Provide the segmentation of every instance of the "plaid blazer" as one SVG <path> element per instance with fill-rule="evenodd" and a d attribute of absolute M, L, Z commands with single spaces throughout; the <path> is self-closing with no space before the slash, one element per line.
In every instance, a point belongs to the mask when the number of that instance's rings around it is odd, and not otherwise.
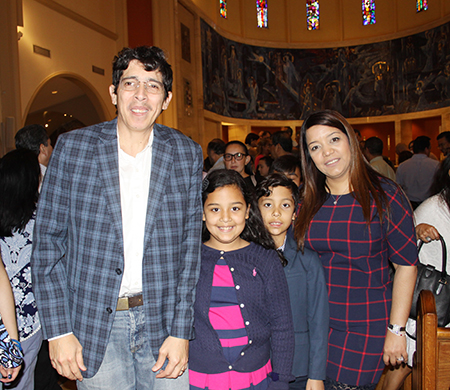
<path fill-rule="evenodd" d="M 92 377 L 100 366 L 105 352 L 114 318 L 124 266 L 124 255 L 118 165 L 117 123 L 116 119 L 61 135 L 55 148 L 47 171 L 39 201 L 33 243 L 32 266 L 33 285 L 45 338 L 50 338 L 70 332 L 74 333 L 83 347 L 83 356 L 87 371 L 82 376 Z M 168 335 L 186 339 L 193 339 L 193 305 L 195 298 L 195 288 L 199 272 L 202 217 L 201 193 L 202 155 L 200 146 L 176 130 L 155 123 L 152 156 L 152 164 L 145 231 L 143 263 L 143 299 L 151 346 L 156 359 L 161 344 Z"/>

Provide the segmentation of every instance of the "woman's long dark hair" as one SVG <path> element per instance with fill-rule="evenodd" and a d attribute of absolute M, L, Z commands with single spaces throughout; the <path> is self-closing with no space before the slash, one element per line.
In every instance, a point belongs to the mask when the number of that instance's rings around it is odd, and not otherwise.
<path fill-rule="evenodd" d="M 450 167 L 450 156 L 447 156 L 441 163 L 438 170 L 436 172 L 433 183 L 430 190 L 431 196 L 435 195 L 439 195 L 446 204 L 450 211 L 450 177 L 449 173 Z"/>
<path fill-rule="evenodd" d="M 30 220 L 35 210 L 38 197 L 38 191 L 40 175 L 40 168 L 37 157 L 33 152 L 24 149 L 13 150 L 0 159 L 0 237 L 6 237 L 11 236 L 16 231 L 22 231 Z"/>
<path fill-rule="evenodd" d="M 271 249 L 276 250 L 274 242 L 271 236 L 264 226 L 263 220 L 253 193 L 249 189 L 241 175 L 234 170 L 218 169 L 208 174 L 203 181 L 202 201 L 204 205 L 209 194 L 213 193 L 217 189 L 227 186 L 234 186 L 238 188 L 242 194 L 247 205 L 250 206 L 249 213 L 249 218 L 246 220 L 245 227 L 240 236 L 244 241 L 253 242 L 262 246 L 266 249 Z M 203 223 L 202 240 L 204 243 L 210 239 L 210 233 L 207 229 L 205 223 Z M 284 257 L 280 258 L 283 264 Z"/>
<path fill-rule="evenodd" d="M 385 194 L 382 188 L 379 175 L 365 159 L 360 149 L 354 130 L 344 117 L 336 111 L 326 110 L 313 113 L 304 121 L 300 131 L 300 148 L 303 183 L 301 200 L 302 204 L 295 223 L 295 235 L 299 248 L 303 249 L 306 235 L 311 221 L 329 196 L 329 189 L 326 183 L 326 176 L 317 169 L 311 157 L 307 143 L 306 134 L 307 130 L 313 126 L 320 125 L 336 128 L 347 136 L 349 143 L 351 158 L 349 170 L 349 178 L 352 195 L 362 207 L 362 211 L 367 225 L 371 222 L 371 197 L 375 202 L 381 224 L 385 215 L 389 215 L 389 205 Z"/>

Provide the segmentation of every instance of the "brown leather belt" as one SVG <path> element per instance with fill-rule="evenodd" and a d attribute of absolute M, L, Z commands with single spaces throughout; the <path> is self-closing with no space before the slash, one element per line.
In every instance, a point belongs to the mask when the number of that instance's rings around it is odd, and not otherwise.
<path fill-rule="evenodd" d="M 133 307 L 141 306 L 143 305 L 143 301 L 142 294 L 137 295 L 128 297 L 120 297 L 118 300 L 116 311 L 119 311 L 128 310 Z"/>

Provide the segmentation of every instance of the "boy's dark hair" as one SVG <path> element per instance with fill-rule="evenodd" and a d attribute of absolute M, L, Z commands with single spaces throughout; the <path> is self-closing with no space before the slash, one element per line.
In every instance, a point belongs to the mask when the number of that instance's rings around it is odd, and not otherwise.
<path fill-rule="evenodd" d="M 15 143 L 16 149 L 26 149 L 34 152 L 37 157 L 40 153 L 40 145 L 48 146 L 48 142 L 49 138 L 45 129 L 42 125 L 38 124 L 32 124 L 26 126 L 22 128 L 16 133 L 15 138 Z"/>
<path fill-rule="evenodd" d="M 276 172 L 281 173 L 289 173 L 287 174 L 295 173 L 295 169 L 299 168 L 301 172 L 301 164 L 299 158 L 293 155 L 285 155 L 276 159 L 271 166 L 270 171 L 270 173 Z"/>
<path fill-rule="evenodd" d="M 261 197 L 267 197 L 271 195 L 271 188 L 284 187 L 290 190 L 294 203 L 296 209 L 299 203 L 299 191 L 298 187 L 292 180 L 288 178 L 284 175 L 279 173 L 271 173 L 258 184 L 256 188 L 256 198 L 257 202 Z"/>
<path fill-rule="evenodd" d="M 418 136 L 413 142 L 413 150 L 414 154 L 416 154 L 424 152 L 427 148 L 429 149 L 431 145 L 430 141 L 430 137 L 426 136 Z"/>
<path fill-rule="evenodd" d="M 23 231 L 35 210 L 38 197 L 38 191 L 40 175 L 40 168 L 37 156 L 34 152 L 27 149 L 17 149 L 8 153 L 0 159 L 0 237 L 10 237 L 16 230 Z"/>
<path fill-rule="evenodd" d="M 173 73 L 170 65 L 166 60 L 163 50 L 155 46 L 142 46 L 134 48 L 123 48 L 113 60 L 113 84 L 115 88 L 114 93 L 117 93 L 117 88 L 123 73 L 128 67 L 132 60 L 138 60 L 143 66 L 146 71 L 159 71 L 162 76 L 165 93 L 165 100 L 168 96 L 168 92 L 172 92 Z"/>
<path fill-rule="evenodd" d="M 250 133 L 246 136 L 245 140 L 245 144 L 247 145 L 251 145 L 252 142 L 258 140 L 259 138 L 260 137 L 256 134 L 254 133 Z"/>
<path fill-rule="evenodd" d="M 249 217 L 246 221 L 244 229 L 240 236 L 244 241 L 253 242 L 262 246 L 266 249 L 271 249 L 276 250 L 275 244 L 271 236 L 265 227 L 264 223 L 254 196 L 254 192 L 250 191 L 243 177 L 237 172 L 233 170 L 219 169 L 208 174 L 203 181 L 202 202 L 204 205 L 209 195 L 217 189 L 228 186 L 234 186 L 238 188 L 242 194 L 247 205 L 250 205 Z M 205 242 L 210 239 L 210 233 L 207 229 L 205 223 L 203 223 L 202 236 L 202 241 Z M 279 257 L 283 264 L 287 264 L 286 259 Z"/>
<path fill-rule="evenodd" d="M 267 166 L 270 168 L 268 169 L 270 169 L 274 161 L 274 159 L 270 156 L 264 156 L 260 158 L 259 161 L 265 161 Z"/>
<path fill-rule="evenodd" d="M 284 131 L 278 131 L 273 134 L 272 135 L 272 145 L 275 146 L 280 143 L 280 145 L 285 152 L 290 153 L 292 152 L 293 145 L 292 140 L 288 133 Z"/>
<path fill-rule="evenodd" d="M 222 139 L 216 138 L 209 142 L 207 146 L 207 150 L 211 150 L 218 155 L 223 155 L 225 152 L 225 148 L 226 144 Z"/>
<path fill-rule="evenodd" d="M 383 142 L 380 138 L 376 137 L 369 137 L 365 142 L 364 147 L 368 150 L 371 155 L 376 156 L 381 156 L 383 151 Z"/>
<path fill-rule="evenodd" d="M 437 140 L 441 140 L 439 139 L 444 138 L 448 141 L 446 142 L 450 142 L 450 131 L 445 131 L 441 133 L 437 136 Z"/>

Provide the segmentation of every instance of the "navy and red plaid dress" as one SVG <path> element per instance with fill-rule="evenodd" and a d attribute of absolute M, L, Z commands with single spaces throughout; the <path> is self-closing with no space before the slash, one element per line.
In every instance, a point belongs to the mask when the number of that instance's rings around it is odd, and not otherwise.
<path fill-rule="evenodd" d="M 409 203 L 401 190 L 392 182 L 386 180 L 382 184 L 389 202 L 391 210 L 389 222 L 386 217 L 381 226 L 375 204 L 372 202 L 372 216 L 369 230 L 364 219 L 360 204 L 349 194 L 338 197 L 337 202 L 330 196 L 312 220 L 305 242 L 305 246 L 319 253 L 325 272 L 328 289 L 330 309 L 330 325 L 327 376 L 337 381 L 351 385 L 361 386 L 378 382 L 384 367 L 383 356 L 383 347 L 390 313 L 392 294 L 392 283 L 389 276 L 388 260 L 400 265 L 415 265 L 417 261 L 417 252 L 412 213 Z"/>

